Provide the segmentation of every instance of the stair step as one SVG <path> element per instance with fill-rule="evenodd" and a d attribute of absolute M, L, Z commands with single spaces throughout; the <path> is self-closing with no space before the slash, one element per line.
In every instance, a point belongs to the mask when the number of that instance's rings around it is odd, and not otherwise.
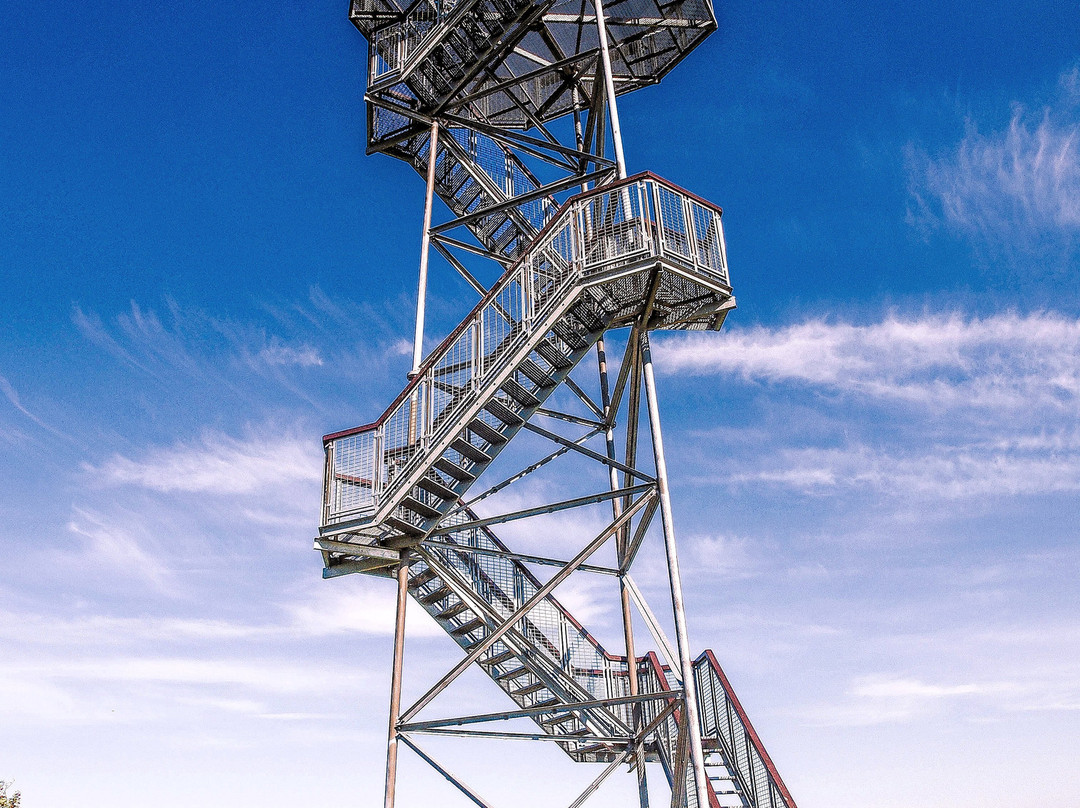
<path fill-rule="evenodd" d="M 579 350 L 586 347 L 588 343 L 583 337 L 583 335 L 576 330 L 565 320 L 556 323 L 551 330 L 564 342 L 575 350 Z"/>
<path fill-rule="evenodd" d="M 484 621 L 478 618 L 477 618 L 459 627 L 452 629 L 449 633 L 454 636 L 461 636 L 472 633 L 474 631 L 485 626 L 486 625 Z"/>
<path fill-rule="evenodd" d="M 508 672 L 498 675 L 494 678 L 499 681 L 505 681 L 518 678 L 528 673 L 528 669 L 524 667 L 518 667 Z"/>
<path fill-rule="evenodd" d="M 411 495 L 407 495 L 401 501 L 401 506 L 418 514 L 427 519 L 431 519 L 439 516 L 440 512 L 433 507 Z"/>
<path fill-rule="evenodd" d="M 523 419 L 515 412 L 497 399 L 493 399 L 484 404 L 484 409 L 509 426 L 516 426 L 523 423 Z"/>
<path fill-rule="evenodd" d="M 490 462 L 492 457 L 462 437 L 458 437 L 451 445 L 451 448 L 478 464 L 485 464 Z"/>
<path fill-rule="evenodd" d="M 519 367 L 520 371 L 534 383 L 539 387 L 544 388 L 554 387 L 556 382 L 547 374 L 534 362 L 530 359 L 526 358 Z"/>
<path fill-rule="evenodd" d="M 546 684 L 542 682 L 538 682 L 511 692 L 511 696 L 526 696 L 547 688 Z"/>
<path fill-rule="evenodd" d="M 501 445 L 506 443 L 506 437 L 493 427 L 479 418 L 476 418 L 468 423 L 468 429 L 487 443 L 491 445 Z"/>
<path fill-rule="evenodd" d="M 445 501 L 454 501 L 458 498 L 456 492 L 431 476 L 424 476 L 418 483 L 418 487 L 423 489 Z"/>
<path fill-rule="evenodd" d="M 422 536 L 424 532 L 417 526 L 395 515 L 387 516 L 386 523 L 387 525 L 403 534 L 411 536 Z"/>
<path fill-rule="evenodd" d="M 435 468 L 452 477 L 462 482 L 469 483 L 473 482 L 477 477 L 445 457 L 441 457 L 435 461 Z"/>
<path fill-rule="evenodd" d="M 460 602 L 454 605 L 453 605 L 436 615 L 436 619 L 443 620 L 447 620 L 469 609 L 468 606 L 464 602 Z"/>
<path fill-rule="evenodd" d="M 516 656 L 515 652 L 508 650 L 506 650 L 492 657 L 481 661 L 481 664 L 491 667 L 497 666 L 503 662 Z"/>
<path fill-rule="evenodd" d="M 516 224 L 511 220 L 510 226 L 505 228 L 499 238 L 495 240 L 493 247 L 493 252 L 500 252 L 506 248 L 512 241 L 520 235 L 520 231 Z"/>
<path fill-rule="evenodd" d="M 420 598 L 420 602 L 425 605 L 430 605 L 452 594 L 452 590 L 448 587 L 444 585 L 430 593 Z"/>
<path fill-rule="evenodd" d="M 464 211 L 471 212 L 470 207 L 481 194 L 483 189 L 479 184 L 474 181 L 471 186 L 467 187 L 465 193 L 459 197 L 456 192 L 454 196 L 462 206 Z"/>
<path fill-rule="evenodd" d="M 576 715 L 569 713 L 560 714 L 548 719 L 541 720 L 540 723 L 546 727 L 553 727 L 576 719 Z M 567 733 L 571 735 L 575 733 Z"/>
<path fill-rule="evenodd" d="M 566 355 L 552 344 L 548 339 L 539 343 L 535 349 L 536 353 L 544 359 L 548 364 L 557 369 L 562 370 L 571 367 L 572 363 Z"/>
<path fill-rule="evenodd" d="M 521 405 L 528 408 L 536 407 L 540 404 L 540 400 L 534 395 L 513 379 L 506 379 L 500 387 L 500 388 Z"/>
<path fill-rule="evenodd" d="M 409 586 L 417 589 L 438 576 L 432 569 L 428 568 L 409 579 Z"/>
<path fill-rule="evenodd" d="M 592 754 L 601 752 L 605 752 L 609 753 L 613 751 L 610 745 L 600 743 L 602 744 L 594 744 L 575 750 L 577 754 Z"/>

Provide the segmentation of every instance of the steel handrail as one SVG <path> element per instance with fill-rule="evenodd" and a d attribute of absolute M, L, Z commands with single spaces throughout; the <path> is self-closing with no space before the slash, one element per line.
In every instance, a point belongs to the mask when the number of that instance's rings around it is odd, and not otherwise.
<path fill-rule="evenodd" d="M 324 502 L 324 525 L 380 507 L 425 448 L 455 426 L 452 414 L 480 394 L 485 379 L 501 373 L 512 354 L 534 336 L 534 328 L 577 282 L 641 258 L 653 257 L 678 263 L 727 285 L 728 281 L 719 208 L 648 172 L 576 195 L 567 200 L 524 252 L 454 331 L 433 352 L 410 383 L 376 422 L 325 436 L 327 493 Z M 445 359 L 457 355 L 467 374 L 455 394 L 447 395 Z M 493 345 L 487 326 L 499 325 Z M 338 442 L 348 438 L 357 446 L 337 448 Z M 702 253 L 701 238 L 708 238 L 710 247 Z M 338 470 L 349 451 L 353 455 L 338 474 Z M 445 399 L 436 413 L 435 398 Z M 370 452 L 370 461 L 355 455 Z M 371 481 L 367 487 L 356 479 Z"/>

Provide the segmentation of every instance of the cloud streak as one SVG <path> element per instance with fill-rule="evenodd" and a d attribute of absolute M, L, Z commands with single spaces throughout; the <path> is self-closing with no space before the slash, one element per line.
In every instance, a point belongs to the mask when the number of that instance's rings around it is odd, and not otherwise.
<path fill-rule="evenodd" d="M 802 385 L 832 394 L 941 408 L 962 408 L 1002 411 L 1043 407 L 1059 411 L 1074 406 L 1080 396 L 1080 321 L 1056 313 L 1002 314 L 981 318 L 956 314 L 892 315 L 877 323 L 866 325 L 814 320 L 779 328 L 733 329 L 722 337 L 710 334 L 694 334 L 665 339 L 657 345 L 658 365 L 668 373 L 733 376 L 757 383 Z"/>
<path fill-rule="evenodd" d="M 244 494 L 300 483 L 307 484 L 320 482 L 322 461 L 316 445 L 308 438 L 250 435 L 245 439 L 238 439 L 216 432 L 206 432 L 198 443 L 179 442 L 170 447 L 153 449 L 137 460 L 117 454 L 99 466 L 85 465 L 84 470 L 102 483 L 115 486 L 132 485 L 164 493 L 174 492 L 228 495 Z"/>
<path fill-rule="evenodd" d="M 909 184 L 913 205 L 909 220 L 923 228 L 944 226 L 967 236 L 978 245 L 998 254 L 1048 253 L 1056 249 L 1071 254 L 1080 240 L 1080 99 L 1074 88 L 1080 83 L 1080 67 L 1062 75 L 1055 103 L 1034 112 L 1015 102 L 1006 128 L 984 134 L 973 119 L 967 120 L 965 135 L 952 150 L 936 158 L 913 146 L 908 149 Z"/>
<path fill-rule="evenodd" d="M 861 325 L 813 320 L 777 328 L 732 329 L 727 335 L 694 334 L 669 338 L 657 345 L 658 365 L 668 372 L 729 379 L 770 389 L 769 399 L 795 402 L 819 419 L 814 436 L 792 424 L 790 412 L 772 433 L 758 430 L 752 445 L 772 444 L 771 452 L 754 451 L 739 463 L 699 476 L 699 482 L 778 486 L 816 495 L 847 489 L 932 499 L 1080 491 L 1080 431 L 1075 427 L 1080 398 L 1080 321 L 1055 312 L 1004 313 L 982 318 L 954 314 L 890 315 L 879 322 Z M 747 436 L 729 429 L 712 437 L 736 445 Z"/>

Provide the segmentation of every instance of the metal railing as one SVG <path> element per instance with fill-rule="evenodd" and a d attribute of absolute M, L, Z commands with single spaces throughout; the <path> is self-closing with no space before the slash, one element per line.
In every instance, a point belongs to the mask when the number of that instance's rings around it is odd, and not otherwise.
<path fill-rule="evenodd" d="M 421 44 L 427 40 L 443 17 L 443 3 L 438 0 L 422 0 L 410 8 L 402 20 L 377 28 L 369 36 L 369 85 L 387 75 L 401 70 L 409 58 Z"/>
<path fill-rule="evenodd" d="M 722 750 L 744 795 L 755 808 L 794 808 L 795 804 L 731 688 L 722 670 L 710 651 L 694 661 L 694 671 L 701 712 L 702 736 L 716 742 Z"/>
<path fill-rule="evenodd" d="M 425 458 L 429 448 L 462 426 L 456 416 L 483 395 L 493 395 L 487 381 L 500 375 L 514 356 L 539 336 L 536 331 L 560 305 L 565 305 L 574 287 L 615 270 L 662 259 L 709 280 L 729 285 L 720 210 L 656 176 L 644 174 L 573 197 L 567 201 L 517 262 L 503 276 L 461 325 L 433 352 L 418 375 L 376 423 L 325 437 L 324 527 L 372 513 L 400 493 L 400 482 Z"/>
<path fill-rule="evenodd" d="M 573 682 L 592 698 L 599 699 L 629 695 L 629 683 L 625 658 L 608 654 L 591 634 L 572 618 L 567 610 L 550 594 L 525 614 L 514 626 L 518 633 L 528 643 L 533 662 L 543 658 L 547 668 L 559 671 L 566 680 Z M 508 549 L 487 529 L 472 527 L 454 531 L 441 537 L 445 544 L 427 549 L 443 564 L 456 572 L 468 585 L 471 591 L 504 619 L 536 594 L 541 585 L 522 562 L 502 555 Z M 629 706 L 620 705 L 606 708 L 628 726 L 631 722 Z M 421 603 L 437 620 L 442 606 L 437 602 L 425 603 L 421 596 Z M 431 591 L 443 586 L 446 582 L 439 576 L 425 584 Z M 421 574 L 428 567 L 424 561 L 417 561 L 409 574 Z M 470 619 L 466 616 L 450 618 L 446 627 L 449 632 L 454 621 Z M 466 520 L 474 515 L 461 512 L 450 519 Z M 498 643 L 493 649 L 494 656 L 507 648 Z M 464 636 L 457 640 L 467 648 L 471 641 Z M 533 701 L 545 697 L 538 691 L 529 697 Z M 521 664 L 517 661 L 503 665 L 507 670 Z M 615 726 L 609 726 L 607 732 L 619 732 Z"/>

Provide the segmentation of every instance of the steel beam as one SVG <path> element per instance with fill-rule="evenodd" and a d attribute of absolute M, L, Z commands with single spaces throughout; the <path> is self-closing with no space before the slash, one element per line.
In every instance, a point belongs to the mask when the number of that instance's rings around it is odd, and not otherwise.
<path fill-rule="evenodd" d="M 705 771 L 699 719 L 699 712 L 686 627 L 684 601 L 678 560 L 666 462 L 648 332 L 641 333 L 641 352 L 644 382 L 661 504 L 661 513 L 678 653 L 684 689 L 691 757 L 697 790 L 698 804 L 703 808 L 708 805 L 709 782 Z"/>
<path fill-rule="evenodd" d="M 403 714 L 402 719 L 407 721 L 413 717 L 459 676 L 475 662 L 497 641 L 512 628 L 515 622 L 524 616 L 546 597 L 581 564 L 583 563 L 628 521 L 644 504 L 649 496 L 643 494 L 621 517 L 606 528 L 563 568 L 559 571 L 531 597 L 508 617 L 502 625 L 492 631 L 482 640 L 475 644 L 461 661 Z"/>

